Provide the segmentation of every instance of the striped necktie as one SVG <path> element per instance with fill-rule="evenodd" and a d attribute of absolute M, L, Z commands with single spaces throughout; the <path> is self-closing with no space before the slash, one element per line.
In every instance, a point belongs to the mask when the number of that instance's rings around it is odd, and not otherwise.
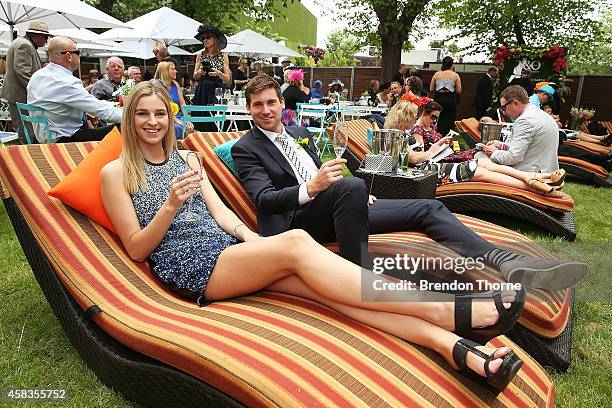
<path fill-rule="evenodd" d="M 281 135 L 277 135 L 275 141 L 279 142 L 286 156 L 289 160 L 296 170 L 299 176 L 306 182 L 310 180 L 313 176 L 304 166 L 298 156 L 295 148 L 293 145 L 292 141 L 289 140 L 289 137 L 284 134 L 279 134 Z"/>

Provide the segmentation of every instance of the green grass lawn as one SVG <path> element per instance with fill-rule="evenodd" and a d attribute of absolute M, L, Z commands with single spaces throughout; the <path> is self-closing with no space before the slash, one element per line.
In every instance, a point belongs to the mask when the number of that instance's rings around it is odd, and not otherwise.
<path fill-rule="evenodd" d="M 0 390 L 12 387 L 43 388 L 61 388 L 69 390 L 70 398 L 62 407 L 129 407 L 134 405 L 102 384 L 85 365 L 66 337 L 37 284 L 10 224 L 4 207 L 0 206 L 0 289 L 2 304 L 0 311 Z M 612 288 L 609 282 L 612 259 L 612 189 L 604 189 L 567 182 L 566 191 L 572 195 L 577 203 L 575 217 L 578 228 L 577 243 L 566 244 L 526 225 L 517 223 L 513 226 L 543 245 L 560 250 L 568 257 L 587 261 L 591 264 L 589 278 L 578 287 L 579 299 L 576 303 L 572 365 L 566 374 L 551 373 L 556 383 L 556 407 L 608 407 L 612 398 L 612 365 L 609 348 L 612 343 Z M 22 404 L 26 406 L 55 406 L 50 404 Z"/>

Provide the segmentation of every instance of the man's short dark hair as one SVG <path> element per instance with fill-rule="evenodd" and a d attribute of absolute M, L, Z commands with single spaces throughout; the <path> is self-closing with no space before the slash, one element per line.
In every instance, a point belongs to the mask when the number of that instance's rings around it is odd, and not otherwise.
<path fill-rule="evenodd" d="M 493 72 L 498 72 L 498 68 L 494 66 L 490 66 L 492 67 L 489 67 L 487 71 L 489 74 Z"/>
<path fill-rule="evenodd" d="M 245 87 L 245 91 L 246 101 L 247 105 L 250 105 L 251 99 L 251 94 L 257 94 L 267 89 L 273 88 L 275 90 L 278 97 L 279 101 L 282 100 L 282 96 L 279 85 L 277 81 L 271 77 L 267 75 L 258 75 L 253 78 L 249 80 Z"/>
<path fill-rule="evenodd" d="M 518 85 L 511 85 L 504 89 L 500 95 L 500 100 L 502 98 L 509 102 L 516 99 L 518 101 L 523 104 L 529 104 L 529 99 L 528 95 L 526 91 L 522 86 Z"/>

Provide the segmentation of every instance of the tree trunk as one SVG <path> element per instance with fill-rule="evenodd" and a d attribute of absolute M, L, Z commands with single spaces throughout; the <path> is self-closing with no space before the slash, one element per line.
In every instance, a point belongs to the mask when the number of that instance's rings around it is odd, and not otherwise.
<path fill-rule="evenodd" d="M 401 62 L 401 55 L 403 42 L 397 40 L 396 36 L 392 35 L 381 36 L 382 53 L 381 82 L 390 81 L 398 70 Z"/>
<path fill-rule="evenodd" d="M 516 37 L 517 44 L 518 46 L 522 46 L 526 45 L 523 35 L 522 30 L 522 25 L 520 21 L 519 17 L 516 13 L 512 16 L 513 30 Z"/>

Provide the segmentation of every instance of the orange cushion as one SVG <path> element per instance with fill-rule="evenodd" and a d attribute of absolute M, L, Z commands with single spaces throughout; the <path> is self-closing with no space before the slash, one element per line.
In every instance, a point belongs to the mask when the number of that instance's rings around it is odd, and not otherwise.
<path fill-rule="evenodd" d="M 478 142 L 479 142 L 481 141 L 481 137 L 479 123 L 475 118 L 467 118 L 469 119 L 465 119 L 461 120 L 461 125 L 465 132 L 469 134 L 472 138 Z"/>
<path fill-rule="evenodd" d="M 519 201 L 541 208 L 550 210 L 563 212 L 572 211 L 574 207 L 574 200 L 569 196 L 558 198 L 546 197 L 542 195 L 532 192 L 513 187 L 492 183 L 467 181 L 469 182 L 451 183 L 442 185 L 436 188 L 436 197 L 448 195 L 467 194 L 485 194 L 510 198 Z"/>
<path fill-rule="evenodd" d="M 51 196 L 57 198 L 65 204 L 84 214 L 97 223 L 116 233 L 102 203 L 101 191 L 100 172 L 104 165 L 116 159 L 120 156 L 122 149 L 121 134 L 115 126 L 96 147 L 91 153 L 84 158 L 76 168 L 47 193 Z"/>
<path fill-rule="evenodd" d="M 562 156 L 558 156 L 559 163 L 565 163 L 572 164 L 593 172 L 599 176 L 607 179 L 609 173 L 606 169 L 602 167 L 583 160 L 572 157 Z"/>

